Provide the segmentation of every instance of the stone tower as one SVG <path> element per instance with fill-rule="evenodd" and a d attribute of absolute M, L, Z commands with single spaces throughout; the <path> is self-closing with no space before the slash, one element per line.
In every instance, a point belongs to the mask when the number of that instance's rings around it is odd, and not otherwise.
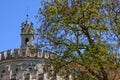
<path fill-rule="evenodd" d="M 28 21 L 28 14 L 27 17 L 26 21 L 22 23 L 21 37 L 21 48 L 28 47 L 34 47 L 34 34 L 33 23 Z"/>

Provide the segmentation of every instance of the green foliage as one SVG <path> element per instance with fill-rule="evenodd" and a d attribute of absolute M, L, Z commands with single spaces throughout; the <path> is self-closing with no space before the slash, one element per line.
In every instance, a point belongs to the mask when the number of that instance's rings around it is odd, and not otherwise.
<path fill-rule="evenodd" d="M 55 76 L 56 74 L 60 74 L 67 80 L 68 80 L 68 75 L 72 75 L 72 80 L 117 80 L 116 77 L 117 74 L 120 66 L 119 57 L 115 54 L 119 53 L 120 48 L 119 47 L 120 33 L 119 29 L 120 25 L 120 20 L 119 9 L 120 1 L 118 0 L 54 0 L 50 2 L 46 2 L 48 1 L 46 0 L 43 2 L 44 4 L 40 10 L 40 12 L 39 16 L 43 18 L 39 21 L 43 23 L 41 24 L 39 31 L 40 35 L 39 35 L 41 40 L 42 38 L 45 42 L 47 40 L 46 44 L 43 45 L 43 47 L 49 46 L 50 48 L 49 50 L 53 52 L 57 52 L 55 56 L 51 59 L 49 63 L 48 64 L 54 68 L 50 68 L 50 73 L 52 69 L 52 75 Z"/>

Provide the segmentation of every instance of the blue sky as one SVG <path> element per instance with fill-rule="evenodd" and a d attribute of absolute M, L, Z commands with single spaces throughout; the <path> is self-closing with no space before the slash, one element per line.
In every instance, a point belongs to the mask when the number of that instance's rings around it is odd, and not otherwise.
<path fill-rule="evenodd" d="M 26 20 L 26 15 L 28 12 L 29 16 L 29 21 L 33 22 L 35 27 L 40 25 L 38 24 L 36 19 L 35 18 L 35 17 L 38 13 L 38 9 L 39 9 L 41 2 L 40 4 L 40 0 L 0 0 L 0 52 L 5 50 L 12 49 L 12 50 L 16 48 L 20 48 L 21 42 L 20 33 L 21 27 L 21 23 Z"/>

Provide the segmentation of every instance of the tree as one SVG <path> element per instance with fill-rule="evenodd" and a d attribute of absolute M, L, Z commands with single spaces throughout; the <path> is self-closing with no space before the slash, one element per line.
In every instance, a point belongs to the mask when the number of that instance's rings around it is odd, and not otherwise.
<path fill-rule="evenodd" d="M 39 10 L 39 13 L 38 18 L 41 24 L 39 29 L 38 30 L 39 35 L 40 39 L 40 46 L 45 48 L 43 49 L 50 51 L 51 51 L 57 55 L 50 59 L 50 61 L 47 66 L 51 66 L 51 64 L 53 68 L 50 68 L 50 73 L 52 70 L 52 74 L 53 78 L 58 74 L 62 76 L 67 80 L 70 74 L 71 76 L 72 74 L 72 80 L 115 80 L 119 78 L 120 78 L 118 75 L 120 70 L 120 58 L 118 55 L 120 50 L 119 46 L 120 36 L 119 28 L 120 30 L 120 8 L 119 10 L 120 4 L 120 0 L 44 0 L 42 6 Z"/>

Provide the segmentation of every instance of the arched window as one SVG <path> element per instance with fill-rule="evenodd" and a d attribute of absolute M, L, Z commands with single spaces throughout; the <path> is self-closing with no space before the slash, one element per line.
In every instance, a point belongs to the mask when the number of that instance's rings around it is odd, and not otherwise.
<path fill-rule="evenodd" d="M 25 40 L 25 45 L 28 45 L 29 41 L 29 39 L 27 37 Z"/>

